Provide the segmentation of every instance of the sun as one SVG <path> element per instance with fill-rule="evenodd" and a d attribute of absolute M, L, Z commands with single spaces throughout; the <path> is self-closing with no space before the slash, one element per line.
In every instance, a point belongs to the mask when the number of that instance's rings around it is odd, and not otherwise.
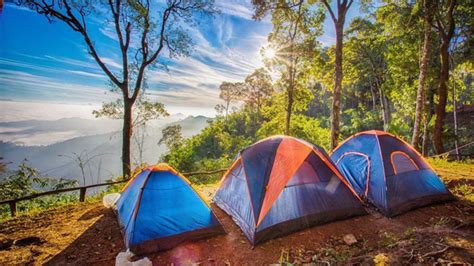
<path fill-rule="evenodd" d="M 273 59 L 276 55 L 276 50 L 271 47 L 268 47 L 264 49 L 264 57 L 268 59 Z"/>

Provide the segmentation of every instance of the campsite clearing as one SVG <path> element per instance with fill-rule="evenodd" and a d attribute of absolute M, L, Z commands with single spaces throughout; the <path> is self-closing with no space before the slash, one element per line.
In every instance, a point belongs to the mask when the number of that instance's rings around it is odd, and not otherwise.
<path fill-rule="evenodd" d="M 284 262 L 300 263 L 314 261 L 343 262 L 361 262 L 386 261 L 412 263 L 418 262 L 428 264 L 435 262 L 474 262 L 474 228 L 473 224 L 474 210 L 473 194 L 474 182 L 474 163 L 448 163 L 442 160 L 429 160 L 452 192 L 459 196 L 457 201 L 423 208 L 389 219 L 374 211 L 367 215 L 314 227 L 262 243 L 253 248 L 237 226 L 225 213 L 216 207 L 213 208 L 228 234 L 196 242 L 183 244 L 169 251 L 153 254 L 148 257 L 158 264 L 171 263 L 177 264 L 194 262 L 206 265 L 228 263 L 235 265 L 244 263 L 261 264 Z M 23 264 L 31 262 L 38 264 L 114 264 L 116 255 L 124 249 L 123 241 L 116 218 L 112 211 L 103 207 L 101 202 L 85 202 L 48 210 L 41 213 L 20 216 L 0 224 L 0 264 Z M 211 198 L 217 186 L 213 185 L 196 187 L 206 197 Z M 348 246 L 342 238 L 349 234 L 353 234 L 358 242 Z"/>

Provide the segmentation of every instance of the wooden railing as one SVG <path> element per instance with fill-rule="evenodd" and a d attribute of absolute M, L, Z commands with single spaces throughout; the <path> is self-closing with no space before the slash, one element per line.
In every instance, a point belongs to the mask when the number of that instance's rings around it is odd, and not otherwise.
<path fill-rule="evenodd" d="M 19 198 L 1 201 L 0 202 L 0 206 L 8 204 L 10 207 L 11 217 L 15 217 L 17 213 L 17 203 L 21 201 L 29 200 L 40 197 L 44 196 L 57 194 L 79 190 L 79 202 L 85 202 L 86 193 L 87 189 L 97 187 L 106 186 L 123 183 L 127 182 L 129 180 L 122 180 L 118 181 L 96 184 L 86 186 L 78 187 L 67 188 L 49 191 L 38 193 L 33 194 Z M 195 172 L 183 173 L 183 175 L 188 176 L 193 176 L 210 174 L 214 174 L 224 172 L 228 169 L 219 169 L 217 170 L 208 171 L 204 172 Z"/>

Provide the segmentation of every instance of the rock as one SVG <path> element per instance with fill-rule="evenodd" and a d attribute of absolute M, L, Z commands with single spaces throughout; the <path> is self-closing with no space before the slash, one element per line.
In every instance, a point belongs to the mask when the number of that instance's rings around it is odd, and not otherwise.
<path fill-rule="evenodd" d="M 358 242 L 354 235 L 352 234 L 346 234 L 348 235 L 344 235 L 343 239 L 344 243 L 348 245 L 352 245 Z"/>

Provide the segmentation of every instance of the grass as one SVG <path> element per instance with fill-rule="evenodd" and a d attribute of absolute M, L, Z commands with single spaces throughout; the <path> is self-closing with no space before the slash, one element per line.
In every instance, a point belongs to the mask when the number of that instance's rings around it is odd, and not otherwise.
<path fill-rule="evenodd" d="M 474 204 L 474 160 L 468 160 L 457 162 L 456 161 L 448 162 L 447 160 L 440 158 L 431 158 L 427 160 L 433 167 L 437 173 L 448 187 L 452 193 Z"/>

